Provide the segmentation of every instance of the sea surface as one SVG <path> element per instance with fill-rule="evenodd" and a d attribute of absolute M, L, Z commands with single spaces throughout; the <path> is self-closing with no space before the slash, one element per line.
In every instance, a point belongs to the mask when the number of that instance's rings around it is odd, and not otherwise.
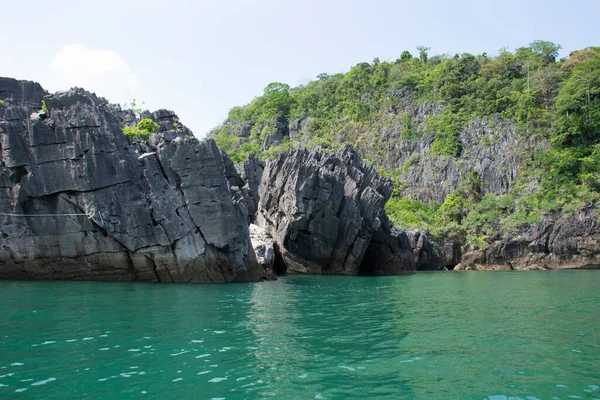
<path fill-rule="evenodd" d="M 600 399 L 600 271 L 464 272 L 449 271 L 392 277 L 284 277 L 275 282 L 221 285 L 68 282 L 0 282 L 0 399 L 190 399 L 529 399 Z"/>

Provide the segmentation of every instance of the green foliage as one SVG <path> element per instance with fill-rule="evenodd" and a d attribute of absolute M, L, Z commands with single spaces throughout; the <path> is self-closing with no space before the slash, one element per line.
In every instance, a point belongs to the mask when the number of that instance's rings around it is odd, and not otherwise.
<path fill-rule="evenodd" d="M 530 44 L 530 47 L 533 52 L 543 59 L 544 62 L 549 63 L 554 63 L 558 55 L 558 51 L 563 47 L 548 41 L 536 40 Z"/>
<path fill-rule="evenodd" d="M 406 50 L 404 51 L 403 51 L 400 57 L 400 61 L 408 61 L 412 59 L 412 56 L 410 52 Z"/>
<path fill-rule="evenodd" d="M 140 140 L 145 141 L 149 138 L 150 134 L 155 132 L 159 130 L 160 126 L 149 118 L 144 118 L 138 123 L 136 127 L 124 127 L 123 132 L 126 137 L 131 140 Z"/>
<path fill-rule="evenodd" d="M 47 113 L 48 111 L 47 105 L 44 99 L 43 101 L 42 99 L 41 104 L 41 111 Z"/>
<path fill-rule="evenodd" d="M 445 112 L 442 114 L 434 116 L 428 118 L 427 123 L 428 130 L 435 132 L 435 138 L 430 149 L 430 154 L 438 156 L 459 156 L 462 150 L 462 146 L 459 139 L 459 128 L 454 116 L 449 112 Z"/>
<path fill-rule="evenodd" d="M 419 60 L 423 63 L 427 63 L 428 59 L 428 52 L 430 49 L 429 47 L 421 46 L 417 46 L 417 49 L 419 53 Z"/>
<path fill-rule="evenodd" d="M 496 235 L 498 231 L 496 224 L 502 216 L 510 214 L 515 206 L 515 200 L 513 196 L 509 195 L 498 196 L 486 195 L 481 201 L 468 205 L 469 209 L 464 218 L 464 225 L 469 227 L 473 235 L 481 237 L 481 236 L 492 237 Z"/>
<path fill-rule="evenodd" d="M 0 99 L 0 105 L 4 104 L 5 102 L 5 100 Z"/>
<path fill-rule="evenodd" d="M 290 87 L 286 84 L 277 82 L 273 82 L 265 87 L 263 99 L 264 99 L 264 103 L 262 107 L 261 120 L 266 121 L 278 116 L 288 116 L 293 100 L 290 95 Z"/>
<path fill-rule="evenodd" d="M 486 249 L 490 245 L 485 241 L 489 238 L 485 235 L 477 236 L 469 234 L 467 236 L 467 241 L 472 245 L 477 248 L 482 249 Z"/>
<path fill-rule="evenodd" d="M 415 57 L 405 50 L 395 62 L 374 59 L 372 63 L 358 63 L 347 72 L 332 75 L 324 73 L 305 85 L 294 88 L 279 82 L 270 83 L 261 95 L 245 106 L 232 108 L 223 126 L 212 135 L 220 147 L 229 153 L 233 160 L 242 160 L 250 151 L 263 158 L 273 157 L 280 151 L 302 144 L 308 147 L 318 145 L 326 151 L 334 151 L 342 143 L 353 143 L 365 158 L 373 162 L 382 175 L 391 177 L 396 181 L 420 160 L 418 155 L 410 156 L 403 165 L 390 165 L 387 152 L 404 140 L 418 141 L 426 133 L 434 136 L 428 155 L 436 157 L 467 157 L 471 149 L 459 139 L 470 120 L 514 121 L 521 139 L 542 138 L 551 142 L 551 147 L 537 153 L 527 149 L 526 163 L 521 166 L 521 178 L 511 193 L 505 196 L 481 196 L 478 176 L 463 176 L 463 185 L 440 204 L 425 204 L 401 197 L 397 189 L 386 207 L 391 219 L 401 226 L 425 228 L 436 234 L 466 238 L 481 248 L 500 234 L 517 233 L 522 227 L 537 221 L 546 213 L 552 211 L 571 212 L 600 198 L 600 48 L 592 47 L 572 52 L 567 59 L 557 61 L 560 45 L 546 41 L 535 41 L 512 52 L 502 48 L 496 56 L 465 54 L 430 56 L 428 47 L 420 46 Z M 266 151 L 261 150 L 262 137 L 274 131 L 277 122 L 295 126 L 298 136 Z M 496 143 L 497 135 L 482 135 L 482 145 L 489 147 Z M 242 126 L 250 127 L 250 137 L 234 136 Z"/>
<path fill-rule="evenodd" d="M 123 129 L 123 133 L 127 138 L 131 140 L 135 140 L 139 138 L 141 138 L 141 131 L 139 130 L 135 127 L 124 127 Z"/>
<path fill-rule="evenodd" d="M 395 225 L 403 228 L 426 229 L 432 230 L 435 227 L 438 216 L 439 205 L 433 204 L 425 204 L 418 200 L 413 200 L 409 198 L 402 198 L 395 195 L 385 204 L 385 209 L 390 219 Z"/>
<path fill-rule="evenodd" d="M 400 139 L 403 140 L 419 140 L 420 136 L 417 130 L 409 113 L 404 112 L 401 117 L 402 125 Z"/>
<path fill-rule="evenodd" d="M 160 128 L 159 124 L 158 124 L 149 118 L 144 118 L 137 124 L 137 128 L 144 132 L 148 133 L 148 135 L 159 130 Z"/>
<path fill-rule="evenodd" d="M 214 138 L 216 145 L 224 151 L 230 154 L 230 157 L 232 152 L 236 151 L 239 144 L 239 138 L 235 136 L 229 134 L 225 126 L 223 126 Z"/>
<path fill-rule="evenodd" d="M 440 215 L 443 220 L 447 222 L 457 222 L 459 225 L 466 214 L 468 209 L 468 203 L 466 198 L 459 193 L 453 193 L 446 196 L 445 200 L 442 204 L 440 208 Z"/>
<path fill-rule="evenodd" d="M 274 158 L 279 154 L 286 151 L 290 150 L 292 147 L 290 140 L 286 137 L 279 145 L 270 147 L 267 151 L 265 157 L 268 159 L 272 159 Z"/>
<path fill-rule="evenodd" d="M 404 161 L 403 168 L 403 172 L 406 173 L 409 169 L 412 166 L 418 164 L 421 158 L 421 155 L 417 153 L 413 154 L 411 154 L 405 162 Z"/>

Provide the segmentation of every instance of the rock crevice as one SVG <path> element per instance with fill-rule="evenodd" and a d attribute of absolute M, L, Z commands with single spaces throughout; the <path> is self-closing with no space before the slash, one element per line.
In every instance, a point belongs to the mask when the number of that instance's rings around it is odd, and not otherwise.
<path fill-rule="evenodd" d="M 48 95 L 36 83 L 0 78 L 0 96 L 4 101 L 0 106 L 0 278 L 7 279 L 54 279 L 137 280 L 171 282 L 221 282 L 262 279 L 263 273 L 255 258 L 249 238 L 247 208 L 239 205 L 227 181 L 225 171 L 228 160 L 211 140 L 199 142 L 171 111 L 163 110 L 142 115 L 158 122 L 160 128 L 147 143 L 132 142 L 123 136 L 122 127 L 136 123 L 133 113 L 81 89 Z M 48 107 L 43 119 L 38 113 L 42 98 Z M 87 214 L 72 217 L 66 214 Z"/>
<path fill-rule="evenodd" d="M 363 161 L 352 146 L 346 145 L 335 153 L 327 153 L 315 148 L 311 150 L 299 150 L 283 153 L 266 164 L 258 192 L 259 200 L 256 221 L 273 239 L 276 258 L 276 270 L 294 273 L 355 275 L 360 273 L 369 274 L 396 274 L 415 270 L 412 250 L 399 232 L 393 230 L 383 208 L 391 193 L 391 182 L 379 176 L 372 165 Z"/>

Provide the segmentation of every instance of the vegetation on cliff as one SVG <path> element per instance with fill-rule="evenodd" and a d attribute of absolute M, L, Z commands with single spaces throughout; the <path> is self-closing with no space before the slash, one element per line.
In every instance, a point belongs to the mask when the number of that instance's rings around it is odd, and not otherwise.
<path fill-rule="evenodd" d="M 487 238 L 518 231 L 550 211 L 569 212 L 593 203 L 600 195 L 600 47 L 591 47 L 573 52 L 566 58 L 558 59 L 559 45 L 545 41 L 536 41 L 513 52 L 502 48 L 497 56 L 464 54 L 428 56 L 428 48 L 420 47 L 416 58 L 405 50 L 396 61 L 360 63 L 347 72 L 333 75 L 321 74 L 307 85 L 294 88 L 279 82 L 269 84 L 262 95 L 244 106 L 232 108 L 226 121 L 210 135 L 236 161 L 241 161 L 250 152 L 267 158 L 292 146 L 312 146 L 317 144 L 334 149 L 342 143 L 351 143 L 386 176 L 395 182 L 394 194 L 386 206 L 390 218 L 401 227 L 427 228 L 435 235 L 451 235 L 485 248 Z M 500 121 L 508 121 L 517 135 L 522 155 L 519 175 L 505 192 L 488 193 L 483 190 L 477 171 L 465 173 L 459 185 L 441 201 L 427 199 L 423 201 L 403 192 L 401 177 L 424 156 L 436 158 L 467 158 L 470 145 L 461 141 L 461 134 L 473 120 L 485 120 L 492 126 Z M 415 153 L 401 163 L 389 154 L 390 136 L 382 134 L 390 130 L 398 131 L 397 142 L 417 142 L 431 135 L 426 154 Z M 484 136 L 478 145 L 490 146 L 495 138 Z"/>
<path fill-rule="evenodd" d="M 128 139 L 133 140 L 141 140 L 146 141 L 152 133 L 158 131 L 160 127 L 156 122 L 149 118 L 144 118 L 137 123 L 136 127 L 123 127 L 123 133 Z"/>

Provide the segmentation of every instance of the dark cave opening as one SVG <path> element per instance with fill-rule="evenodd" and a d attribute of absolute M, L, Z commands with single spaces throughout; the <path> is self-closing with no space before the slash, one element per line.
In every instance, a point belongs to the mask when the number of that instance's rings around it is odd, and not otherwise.
<path fill-rule="evenodd" d="M 274 260 L 273 272 L 277 275 L 285 275 L 287 272 L 287 267 L 283 259 L 281 252 L 277 243 L 274 243 L 273 247 L 275 259 Z"/>

